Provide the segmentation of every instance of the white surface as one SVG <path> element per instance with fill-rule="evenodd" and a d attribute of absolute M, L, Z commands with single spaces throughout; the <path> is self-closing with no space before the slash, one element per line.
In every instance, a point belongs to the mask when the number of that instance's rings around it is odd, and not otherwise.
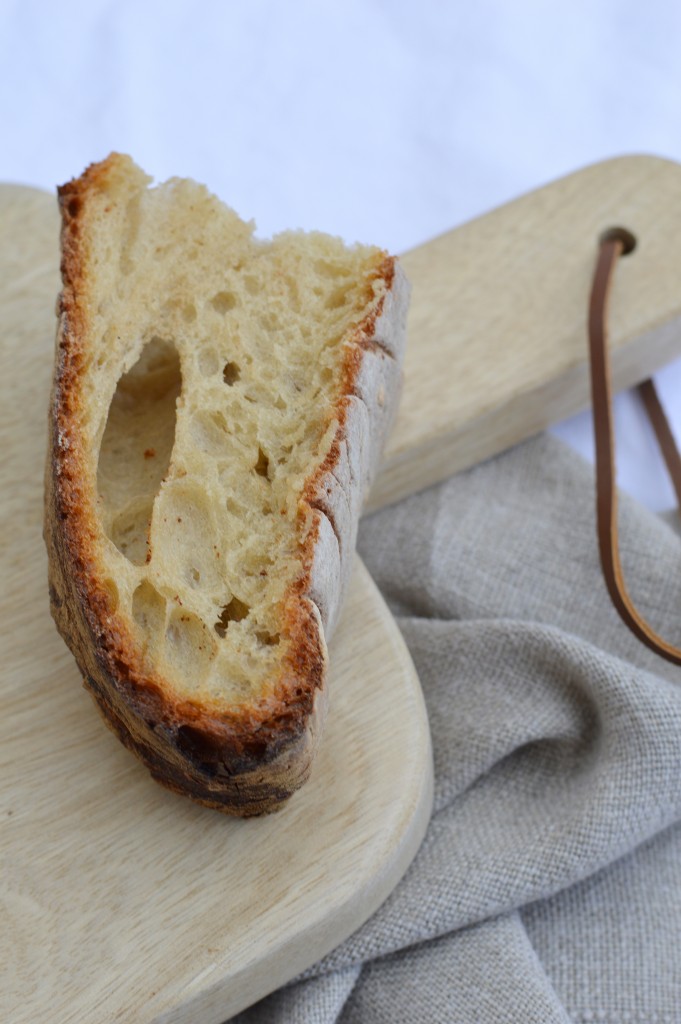
<path fill-rule="evenodd" d="M 262 235 L 288 227 L 318 228 L 400 251 L 586 163 L 627 152 L 648 152 L 681 160 L 681 49 L 681 9 L 666 1 L 574 0 L 568 8 L 540 2 L 485 0 L 477 3 L 393 0 L 195 2 L 184 0 L 93 0 L 89 1 L 0 0 L 0 179 L 53 188 L 114 148 L 128 152 L 157 179 L 186 174 L 203 181 L 244 216 L 256 218 Z M 618 400 L 620 478 L 623 486 L 653 508 L 671 507 L 673 495 L 646 423 L 633 396 Z M 673 425 L 681 434 L 681 365 L 674 365 L 657 378 Z M 591 445 L 588 417 L 562 424 L 558 433 L 588 455 Z"/>

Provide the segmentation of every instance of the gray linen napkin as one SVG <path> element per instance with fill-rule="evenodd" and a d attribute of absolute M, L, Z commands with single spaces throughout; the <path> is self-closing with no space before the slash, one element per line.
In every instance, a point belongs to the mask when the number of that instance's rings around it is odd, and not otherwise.
<path fill-rule="evenodd" d="M 362 522 L 359 550 L 400 624 L 422 681 L 433 736 L 436 778 L 434 813 L 424 843 L 402 882 L 376 914 L 343 944 L 290 985 L 234 1018 L 241 1024 L 391 1024 L 398 1022 L 666 1024 L 681 1022 L 681 672 L 662 661 L 635 640 L 613 612 L 601 577 L 595 538 L 592 469 L 554 438 L 545 435 Z M 620 519 L 623 561 L 634 598 L 659 631 L 673 643 L 681 641 L 681 547 L 675 527 L 623 498 Z"/>

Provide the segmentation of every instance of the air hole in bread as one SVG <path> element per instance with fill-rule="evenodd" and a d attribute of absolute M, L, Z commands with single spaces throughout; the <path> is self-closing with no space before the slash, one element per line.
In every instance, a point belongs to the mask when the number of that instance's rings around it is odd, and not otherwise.
<path fill-rule="evenodd" d="M 230 622 L 239 622 L 246 618 L 249 614 L 250 610 L 249 606 L 234 596 L 229 603 L 222 608 L 219 618 L 214 627 L 215 631 L 221 638 L 225 638 Z"/>
<path fill-rule="evenodd" d="M 240 368 L 238 364 L 230 361 L 225 364 L 223 371 L 223 378 L 226 384 L 231 386 L 240 379 Z"/>
<path fill-rule="evenodd" d="M 267 479 L 268 478 L 269 464 L 269 459 L 260 447 L 258 450 L 258 457 L 254 468 L 258 475 Z"/>
<path fill-rule="evenodd" d="M 273 634 L 263 631 L 256 631 L 256 637 L 260 643 L 266 646 L 277 646 L 280 642 L 280 634 L 277 633 Z"/>
<path fill-rule="evenodd" d="M 150 555 L 149 534 L 153 504 L 144 500 L 138 503 L 133 503 L 113 518 L 109 532 L 110 538 L 121 553 L 134 565 L 144 565 L 149 559 Z"/>
<path fill-rule="evenodd" d="M 232 292 L 226 291 L 220 291 L 211 300 L 211 304 L 216 311 L 217 312 L 224 315 L 236 307 L 237 301 L 235 296 Z"/>
<path fill-rule="evenodd" d="M 180 607 L 171 613 L 165 636 L 166 642 L 165 656 L 174 673 L 198 687 L 203 681 L 216 651 L 216 645 L 207 627 L 200 617 Z"/>
<path fill-rule="evenodd" d="M 148 581 L 143 581 L 135 590 L 132 600 L 132 612 L 133 620 L 148 640 L 152 640 L 161 635 L 165 627 L 166 607 L 166 601 Z"/>
<path fill-rule="evenodd" d="M 102 581 L 107 600 L 109 613 L 112 613 L 116 611 L 119 605 L 119 594 L 118 587 L 112 578 L 106 578 Z"/>
<path fill-rule="evenodd" d="M 116 546 L 133 564 L 141 565 L 148 561 L 151 553 L 149 545 L 149 528 L 155 498 L 169 467 L 175 438 L 176 406 L 182 383 L 179 356 L 173 343 L 154 336 L 144 348 L 138 360 L 129 371 L 120 378 L 110 406 L 99 455 L 97 481 L 104 530 Z"/>

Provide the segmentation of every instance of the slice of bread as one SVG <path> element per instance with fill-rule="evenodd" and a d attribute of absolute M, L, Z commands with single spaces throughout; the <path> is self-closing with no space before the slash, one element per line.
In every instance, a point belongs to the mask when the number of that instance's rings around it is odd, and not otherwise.
<path fill-rule="evenodd" d="M 58 191 L 62 216 L 62 278 L 46 479 L 46 534 L 52 613 L 106 721 L 159 782 L 210 807 L 244 816 L 273 811 L 306 780 L 319 739 L 326 701 L 327 639 L 335 623 L 352 562 L 359 513 L 397 403 L 409 288 L 397 262 L 378 248 L 348 247 L 326 234 L 283 233 L 267 243 L 203 187 L 177 178 L 155 188 L 129 157 L 113 154 Z"/>

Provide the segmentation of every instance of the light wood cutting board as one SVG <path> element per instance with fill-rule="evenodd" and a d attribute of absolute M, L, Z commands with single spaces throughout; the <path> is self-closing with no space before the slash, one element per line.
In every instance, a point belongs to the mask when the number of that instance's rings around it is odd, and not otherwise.
<path fill-rule="evenodd" d="M 337 944 L 373 912 L 405 871 L 426 828 L 432 792 L 431 752 L 423 700 L 411 662 L 393 621 L 359 560 L 344 615 L 331 647 L 331 711 L 319 761 L 310 782 L 278 816 L 247 822 L 229 820 L 161 790 L 105 729 L 78 683 L 77 669 L 49 620 L 41 526 L 42 467 L 56 295 L 56 214 L 53 199 L 30 189 L 0 188 L 0 288 L 3 575 L 0 793 L 3 923 L 0 938 L 2 1020 L 80 1024 L 98 1020 L 216 1024 L 283 983 Z M 681 167 L 652 158 L 635 156 L 588 168 L 410 252 L 403 261 L 413 286 L 405 386 L 400 414 L 370 505 L 386 504 L 492 454 L 588 403 L 584 321 L 597 237 L 604 228 L 621 223 L 635 232 L 640 245 L 618 271 L 612 307 L 615 378 L 621 387 L 637 381 L 680 351 Z"/>
<path fill-rule="evenodd" d="M 613 384 L 616 390 L 632 386 L 681 353 L 681 165 L 651 156 L 627 156 L 593 165 L 527 195 L 405 254 L 402 261 L 413 286 L 404 389 L 398 420 L 387 447 L 383 467 L 370 495 L 369 509 L 384 505 L 482 460 L 588 406 L 590 400 L 585 328 L 589 293 L 599 235 L 610 226 L 626 226 L 637 238 L 637 248 L 617 269 L 610 310 Z"/>

